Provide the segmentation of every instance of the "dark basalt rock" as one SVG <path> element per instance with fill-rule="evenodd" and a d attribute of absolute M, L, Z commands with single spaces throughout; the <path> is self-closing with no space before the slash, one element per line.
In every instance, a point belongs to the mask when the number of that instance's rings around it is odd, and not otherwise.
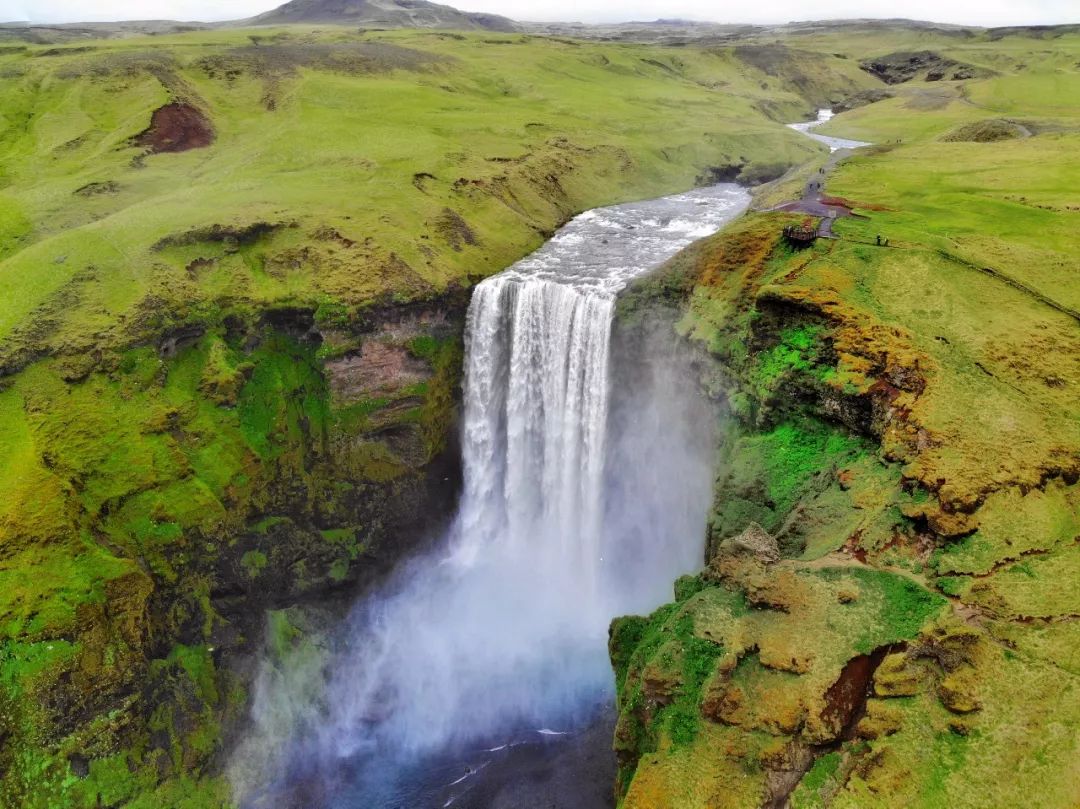
<path fill-rule="evenodd" d="M 927 81 L 958 80 L 987 77 L 992 75 L 991 71 L 971 65 L 960 63 L 933 51 L 926 50 L 913 52 L 904 51 L 892 53 L 861 61 L 860 67 L 888 84 L 898 84 L 913 80 L 921 76 Z"/>

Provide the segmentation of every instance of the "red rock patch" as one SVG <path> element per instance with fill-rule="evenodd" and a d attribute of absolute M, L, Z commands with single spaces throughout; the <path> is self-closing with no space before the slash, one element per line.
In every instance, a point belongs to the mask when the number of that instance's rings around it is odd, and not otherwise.
<path fill-rule="evenodd" d="M 214 132 L 210 121 L 204 114 L 192 105 L 182 102 L 173 102 L 155 110 L 152 115 L 150 126 L 135 138 L 135 144 L 148 147 L 149 153 L 175 153 L 208 146 L 213 142 Z"/>
<path fill-rule="evenodd" d="M 350 355 L 327 362 L 325 366 L 334 400 L 340 404 L 351 403 L 365 398 L 393 396 L 408 386 L 425 381 L 431 377 L 431 370 L 427 363 L 411 356 L 404 347 L 376 340 L 365 340 L 359 353 Z"/>

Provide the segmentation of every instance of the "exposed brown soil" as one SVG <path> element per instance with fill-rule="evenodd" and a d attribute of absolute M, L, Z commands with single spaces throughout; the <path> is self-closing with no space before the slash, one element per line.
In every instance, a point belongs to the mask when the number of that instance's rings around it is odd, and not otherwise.
<path fill-rule="evenodd" d="M 449 208 L 444 208 L 434 223 L 435 229 L 442 239 L 446 241 L 455 252 L 460 252 L 464 246 L 477 246 L 479 241 L 475 234 L 464 219 L 455 211 Z"/>
<path fill-rule="evenodd" d="M 136 137 L 134 142 L 138 145 L 148 147 L 149 153 L 175 153 L 208 146 L 214 141 L 214 133 L 210 120 L 200 111 L 188 103 L 176 101 L 159 108 L 152 114 L 150 126 Z"/>
<path fill-rule="evenodd" d="M 871 655 L 858 655 L 847 662 L 837 680 L 830 686 L 825 695 L 826 705 L 822 712 L 822 719 L 841 737 L 849 734 L 860 713 L 864 709 L 873 673 L 886 651 L 882 649 Z"/>
<path fill-rule="evenodd" d="M 874 203 L 868 203 L 850 200 L 846 198 L 837 196 L 822 196 L 821 199 L 822 204 L 830 206 L 838 206 L 846 208 L 850 210 L 858 208 L 863 210 L 880 211 L 890 211 L 895 209 L 882 205 Z"/>
<path fill-rule="evenodd" d="M 117 193 L 120 189 L 119 184 L 114 181 L 106 181 L 104 182 L 93 182 L 76 189 L 73 193 L 80 196 L 91 197 L 100 195 Z"/>
<path fill-rule="evenodd" d="M 180 247 L 202 243 L 222 243 L 228 245 L 241 245 L 252 244 L 282 228 L 296 226 L 295 222 L 283 223 L 254 222 L 250 224 L 241 226 L 214 224 L 208 227 L 198 228 L 166 236 L 151 246 L 154 251 L 172 247 Z"/>
<path fill-rule="evenodd" d="M 959 127 L 941 137 L 943 142 L 962 142 L 991 143 L 1000 141 L 1030 137 L 1032 133 L 1024 126 L 1015 122 L 1002 119 L 988 119 L 981 121 L 969 123 Z"/>

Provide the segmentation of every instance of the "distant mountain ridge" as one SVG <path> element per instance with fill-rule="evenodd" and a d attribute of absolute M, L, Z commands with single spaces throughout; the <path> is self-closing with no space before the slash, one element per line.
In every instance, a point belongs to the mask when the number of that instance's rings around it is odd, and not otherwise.
<path fill-rule="evenodd" d="M 450 6 L 419 0 L 292 0 L 278 8 L 244 21 L 243 24 L 263 25 L 297 23 L 343 23 L 392 28 L 408 27 L 488 30 L 505 32 L 519 30 L 519 26 L 513 20 L 496 14 L 464 12 Z"/>
<path fill-rule="evenodd" d="M 797 21 L 775 25 L 713 22 L 672 18 L 605 23 L 516 21 L 497 14 L 462 11 L 447 5 L 420 0 L 292 0 L 274 9 L 250 18 L 219 22 L 160 20 L 52 23 L 0 22 L 0 43 L 65 44 L 81 40 L 153 34 L 172 34 L 224 28 L 294 24 L 336 24 L 372 28 L 417 28 L 508 32 L 632 43 L 683 46 L 692 44 L 709 46 L 751 43 L 791 34 L 915 31 L 946 36 L 961 40 L 980 36 L 992 42 L 1010 35 L 1050 40 L 1080 30 L 1080 23 L 985 28 L 900 18 L 884 19 L 865 18 Z"/>

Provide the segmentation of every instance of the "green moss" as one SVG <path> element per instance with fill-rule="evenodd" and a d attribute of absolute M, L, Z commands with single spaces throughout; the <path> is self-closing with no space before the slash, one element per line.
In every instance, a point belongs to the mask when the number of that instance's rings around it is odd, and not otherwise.
<path fill-rule="evenodd" d="M 444 343 L 431 335 L 421 335 L 411 339 L 408 343 L 408 350 L 416 357 L 434 361 L 437 357 Z"/>
<path fill-rule="evenodd" d="M 767 530 L 774 533 L 799 501 L 830 484 L 831 477 L 840 466 L 856 463 L 869 452 L 868 442 L 815 419 L 805 417 L 782 423 L 763 432 L 747 431 L 738 434 L 723 450 L 721 462 L 727 466 L 720 478 L 716 512 L 712 518 L 713 531 L 721 537 L 741 532 L 750 520 L 758 522 Z"/>
<path fill-rule="evenodd" d="M 445 449 L 447 436 L 456 420 L 456 394 L 462 373 L 463 346 L 459 337 L 440 341 L 428 358 L 432 363 L 435 373 L 427 386 L 424 402 L 417 416 L 428 457 L 433 457 Z"/>
<path fill-rule="evenodd" d="M 697 734 L 700 721 L 700 705 L 702 689 L 724 648 L 718 644 L 694 635 L 694 619 L 690 614 L 685 613 L 676 618 L 673 628 L 675 637 L 679 640 L 681 647 L 681 682 L 677 698 L 666 711 L 667 730 L 674 746 L 686 746 L 693 742 Z"/>
<path fill-rule="evenodd" d="M 241 558 L 241 564 L 250 578 L 256 578 L 268 564 L 268 559 L 265 553 L 255 550 L 244 552 Z"/>
<path fill-rule="evenodd" d="M 753 379 L 759 398 L 763 398 L 774 389 L 782 378 L 789 374 L 804 373 L 818 367 L 818 354 L 817 343 L 824 328 L 817 324 L 801 324 L 784 329 L 780 334 L 778 342 L 771 348 L 754 356 Z M 816 371 L 823 375 L 827 368 Z"/>
<path fill-rule="evenodd" d="M 268 516 L 258 521 L 251 526 L 251 530 L 260 535 L 266 535 L 272 529 L 277 526 L 289 522 L 289 518 L 278 516 Z"/>
<path fill-rule="evenodd" d="M 965 591 L 970 580 L 964 577 L 956 577 L 944 576 L 939 577 L 934 580 L 937 587 L 947 596 L 958 597 Z"/>
<path fill-rule="evenodd" d="M 676 602 L 682 602 L 687 600 L 708 585 L 701 575 L 683 575 L 678 578 L 674 585 L 674 597 Z"/>
<path fill-rule="evenodd" d="M 303 637 L 303 633 L 292 621 L 288 610 L 269 610 L 267 614 L 267 647 L 278 661 L 285 660 L 298 640 Z"/>
<path fill-rule="evenodd" d="M 349 568 L 349 562 L 344 559 L 338 559 L 332 563 L 328 573 L 329 578 L 336 582 L 341 582 L 347 577 Z"/>
<path fill-rule="evenodd" d="M 649 619 L 638 616 L 626 616 L 613 620 L 609 633 L 609 652 L 615 675 L 617 693 L 621 694 L 627 671 L 633 657 L 650 625 Z"/>
<path fill-rule="evenodd" d="M 241 432 L 254 452 L 265 460 L 280 457 L 287 447 L 303 440 L 305 435 L 322 438 L 328 414 L 328 395 L 325 382 L 311 350 L 284 336 L 274 335 L 253 353 L 251 360 L 255 370 L 240 392 L 237 410 Z"/>
<path fill-rule="evenodd" d="M 809 771 L 803 776 L 791 798 L 791 809 L 820 809 L 826 806 L 824 791 L 834 785 L 834 779 L 840 766 L 842 759 L 841 753 L 834 751 L 819 756 Z"/>
<path fill-rule="evenodd" d="M 857 581 L 864 596 L 876 599 L 877 623 L 867 627 L 855 641 L 854 649 L 861 654 L 868 654 L 874 650 L 888 644 L 916 637 L 929 618 L 939 611 L 947 602 L 942 596 L 932 592 L 906 576 L 875 569 L 857 568 L 828 568 L 816 571 L 816 575 L 828 581 L 837 581 L 844 577 Z"/>
<path fill-rule="evenodd" d="M 216 681 L 216 672 L 209 648 L 205 646 L 191 646 L 177 645 L 171 651 L 166 661 L 170 664 L 175 663 L 179 665 L 197 688 L 201 698 L 207 705 L 216 706 L 219 700 L 219 696 Z"/>

